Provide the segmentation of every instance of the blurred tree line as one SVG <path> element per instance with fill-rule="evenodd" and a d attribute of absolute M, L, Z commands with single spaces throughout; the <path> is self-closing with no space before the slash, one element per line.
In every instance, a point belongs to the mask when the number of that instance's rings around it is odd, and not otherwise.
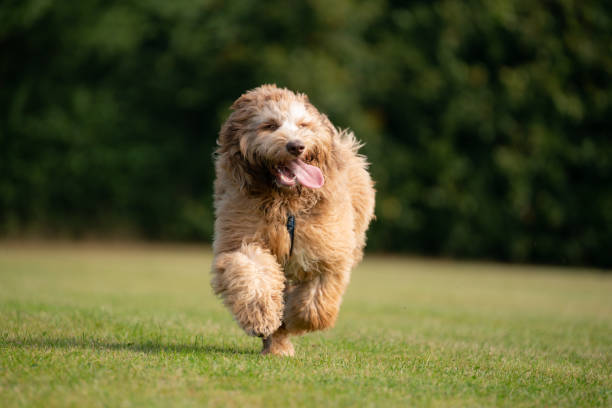
<path fill-rule="evenodd" d="M 135 237 L 164 240 L 211 240 L 213 218 L 211 191 L 213 172 L 211 157 L 217 133 L 232 101 L 246 90 L 263 83 L 273 83 L 303 92 L 340 127 L 351 127 L 366 144 L 378 190 L 377 217 L 368 239 L 371 250 L 518 261 L 612 266 L 612 17 L 609 3 L 594 0 L 422 1 L 368 0 L 310 1 L 124 0 L 61 2 L 46 0 L 3 0 L 0 4 L 0 234 L 4 236 Z"/>

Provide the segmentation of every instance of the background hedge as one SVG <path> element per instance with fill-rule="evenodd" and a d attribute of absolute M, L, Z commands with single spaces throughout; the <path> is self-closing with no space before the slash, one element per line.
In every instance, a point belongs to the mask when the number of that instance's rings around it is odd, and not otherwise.
<path fill-rule="evenodd" d="M 341 0 L 332 2 L 144 0 L 57 2 L 46 0 L 3 1 L 0 5 L 0 230 L 1 236 L 135 237 L 159 240 L 210 240 L 212 231 L 211 186 L 213 175 L 211 156 L 219 126 L 228 114 L 228 105 L 244 91 L 267 81 L 309 93 L 311 100 L 339 126 L 350 127 L 365 141 L 378 191 L 377 216 L 368 241 L 371 250 L 504 260 L 611 266 L 612 262 L 612 15 L 608 3 L 594 0 L 424 1 Z"/>

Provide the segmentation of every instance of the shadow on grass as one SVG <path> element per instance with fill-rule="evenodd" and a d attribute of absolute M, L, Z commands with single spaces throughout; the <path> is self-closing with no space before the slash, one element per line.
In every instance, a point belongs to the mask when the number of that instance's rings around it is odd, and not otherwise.
<path fill-rule="evenodd" d="M 16 339 L 0 339 L 0 345 L 6 345 L 16 347 L 26 347 L 52 349 L 55 348 L 70 348 L 118 350 L 127 350 L 148 353 L 159 353 L 163 352 L 172 353 L 215 353 L 230 354 L 257 355 L 258 351 L 253 350 L 241 349 L 234 346 L 229 346 L 209 344 L 205 344 L 201 341 L 197 341 L 192 344 L 167 344 L 156 341 L 134 342 L 114 342 L 85 337 L 64 337 L 60 338 L 54 337 L 36 337 Z"/>

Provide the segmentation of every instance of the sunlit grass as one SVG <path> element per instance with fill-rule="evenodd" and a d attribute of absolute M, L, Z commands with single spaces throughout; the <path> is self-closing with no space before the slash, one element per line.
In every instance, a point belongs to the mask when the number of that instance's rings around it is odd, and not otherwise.
<path fill-rule="evenodd" d="M 370 257 L 355 272 L 335 330 L 313 334 L 295 340 L 297 355 L 294 359 L 259 357 L 260 339 L 245 337 L 209 288 L 210 251 L 204 248 L 141 246 L 21 246 L 0 244 L 0 405 L 5 406 L 329 406 L 491 406 L 611 406 L 612 393 L 612 275 L 595 271 Z"/>

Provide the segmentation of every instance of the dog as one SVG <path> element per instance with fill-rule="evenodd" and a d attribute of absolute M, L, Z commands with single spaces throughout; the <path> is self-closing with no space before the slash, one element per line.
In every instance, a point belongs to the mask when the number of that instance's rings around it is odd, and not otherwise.
<path fill-rule="evenodd" d="M 336 320 L 343 294 L 349 282 L 351 270 L 361 261 L 366 240 L 366 231 L 374 215 L 375 193 L 366 158 L 357 152 L 361 146 L 351 131 L 336 129 L 327 117 L 316 109 L 305 95 L 271 85 L 263 85 L 243 94 L 231 106 L 232 111 L 219 133 L 215 155 L 216 178 L 214 184 L 215 228 L 213 248 L 214 255 L 211 284 L 214 292 L 221 297 L 245 333 L 263 338 L 262 354 L 293 356 L 294 348 L 289 337 L 332 327 Z"/>

